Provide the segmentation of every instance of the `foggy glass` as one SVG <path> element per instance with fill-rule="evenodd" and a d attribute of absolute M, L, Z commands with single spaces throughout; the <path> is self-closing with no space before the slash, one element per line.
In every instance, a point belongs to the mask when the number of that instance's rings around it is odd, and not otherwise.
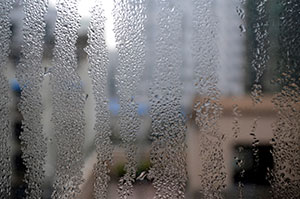
<path fill-rule="evenodd" d="M 1 167 L 0 198 L 154 198 L 158 199 L 171 198 L 246 198 L 300 198 L 300 88 L 299 21 L 300 5 L 297 0 L 186 0 L 87 0 L 1 0 L 0 5 L 0 159 Z"/>

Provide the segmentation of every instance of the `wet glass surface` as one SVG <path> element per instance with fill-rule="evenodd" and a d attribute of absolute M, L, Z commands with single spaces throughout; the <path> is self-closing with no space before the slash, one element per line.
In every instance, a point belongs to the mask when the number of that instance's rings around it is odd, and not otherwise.
<path fill-rule="evenodd" d="M 0 164 L 1 169 L 0 198 L 201 198 L 300 198 L 300 110 L 300 92 L 299 21 L 300 5 L 297 0 L 232 0 L 228 1 L 220 0 L 112 0 L 1 0 L 0 5 Z"/>

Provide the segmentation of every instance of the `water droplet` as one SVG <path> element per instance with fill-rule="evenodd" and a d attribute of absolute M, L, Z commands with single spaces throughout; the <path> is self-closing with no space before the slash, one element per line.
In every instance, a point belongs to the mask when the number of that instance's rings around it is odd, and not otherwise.
<path fill-rule="evenodd" d="M 240 24 L 239 27 L 241 33 L 245 33 L 246 31 L 246 29 L 244 25 L 242 24 Z"/>
<path fill-rule="evenodd" d="M 141 173 L 137 178 L 137 180 L 141 180 L 140 181 L 144 180 L 147 175 L 147 173 L 148 172 L 145 171 L 141 172 Z"/>

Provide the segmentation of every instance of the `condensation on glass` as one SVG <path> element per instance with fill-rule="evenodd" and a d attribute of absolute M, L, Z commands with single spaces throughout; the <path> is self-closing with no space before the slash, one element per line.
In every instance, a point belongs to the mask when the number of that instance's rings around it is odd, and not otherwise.
<path fill-rule="evenodd" d="M 300 5 L 297 0 L 270 1 L 266 0 L 190 0 L 186 1 L 174 0 L 89 0 L 25 0 L 21 1 L 1 0 L 0 5 L 0 73 L 0 198 L 154 198 L 158 199 L 171 198 L 300 198 L 300 81 L 299 30 Z"/>

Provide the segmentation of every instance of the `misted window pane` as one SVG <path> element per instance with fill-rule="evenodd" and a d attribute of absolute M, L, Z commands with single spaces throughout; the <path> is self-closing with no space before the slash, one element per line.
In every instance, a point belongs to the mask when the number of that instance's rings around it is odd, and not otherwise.
<path fill-rule="evenodd" d="M 300 116 L 299 112 L 300 84 L 299 29 L 300 5 L 297 0 L 117 0 L 1 0 L 0 5 L 0 159 L 1 167 L 0 198 L 158 198 L 206 198 L 266 198 L 283 199 L 300 198 Z"/>

